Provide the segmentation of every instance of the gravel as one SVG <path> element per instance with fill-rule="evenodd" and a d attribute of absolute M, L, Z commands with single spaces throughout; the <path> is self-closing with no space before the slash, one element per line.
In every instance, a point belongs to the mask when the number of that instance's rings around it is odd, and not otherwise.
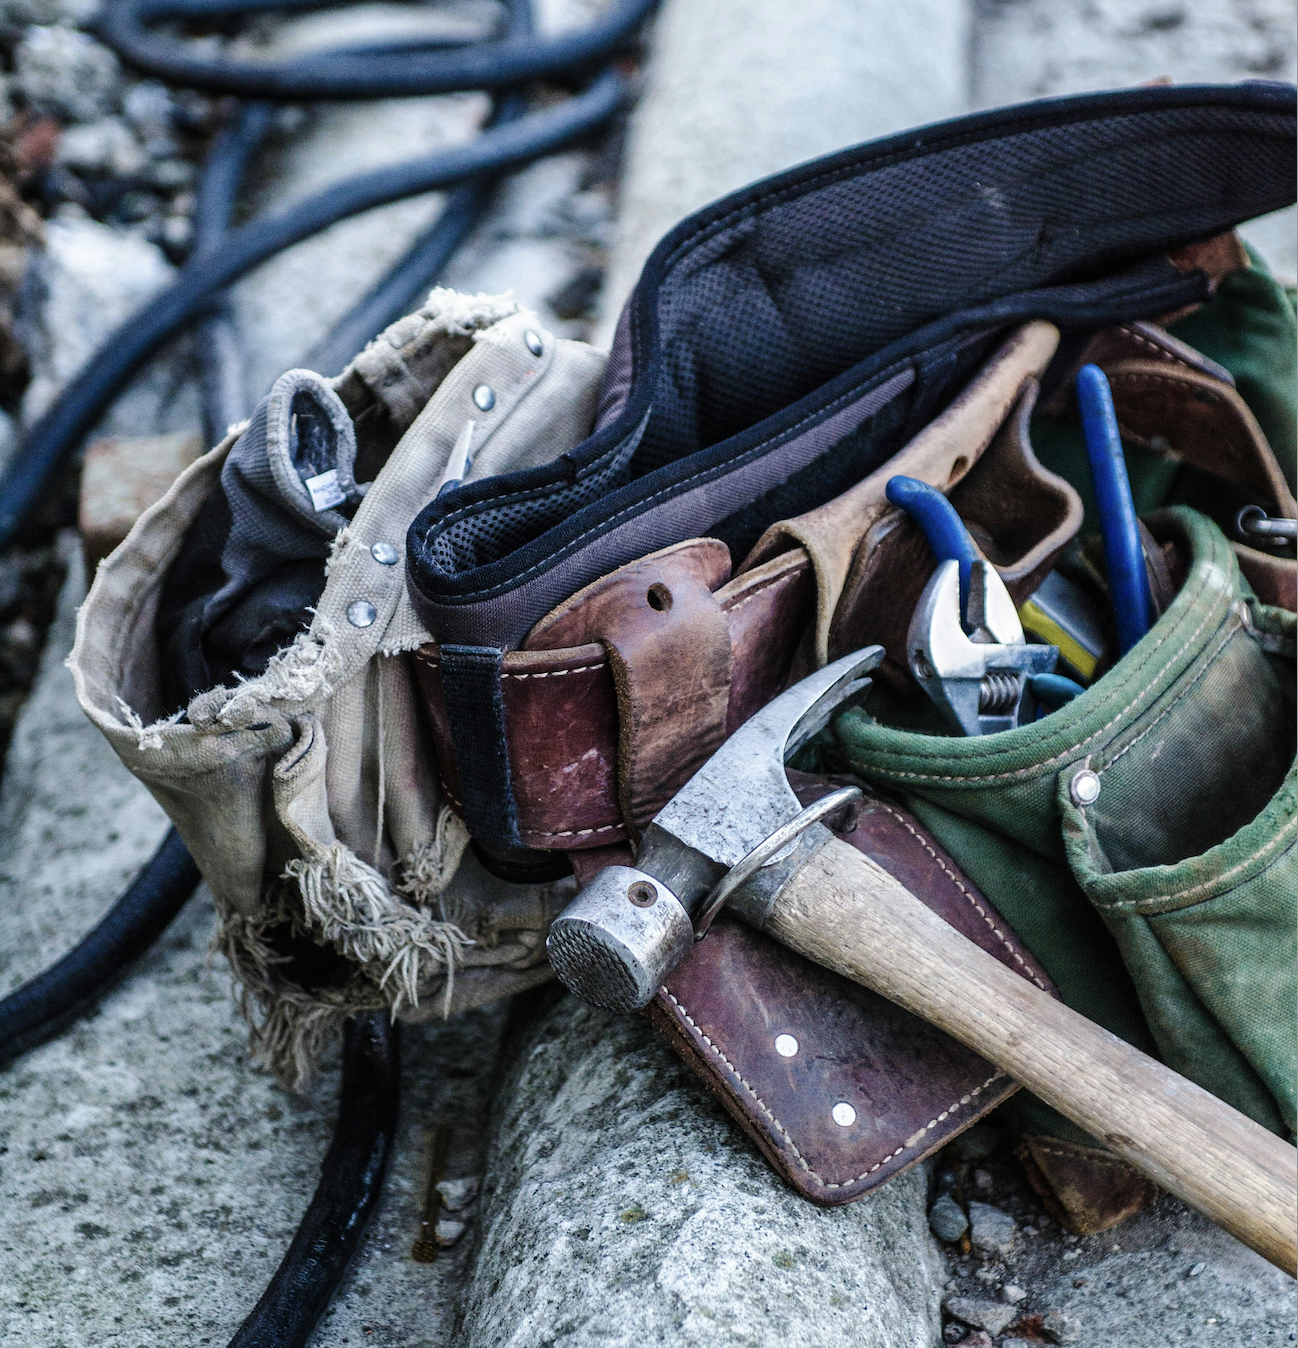
<path fill-rule="evenodd" d="M 1001 1302 L 964 1297 L 946 1297 L 943 1302 L 943 1308 L 950 1316 L 976 1329 L 983 1329 L 993 1335 L 999 1335 L 1018 1315 L 1016 1308 Z"/>
<path fill-rule="evenodd" d="M 1016 1223 L 1010 1215 L 999 1208 L 983 1202 L 974 1201 L 969 1203 L 969 1216 L 971 1239 L 974 1248 L 985 1254 L 1007 1255 L 1013 1248 L 1018 1237 Z M 976 1172 L 975 1178 L 981 1192 L 990 1193 L 993 1186 L 992 1177 L 985 1172 Z"/>
<path fill-rule="evenodd" d="M 13 85 L 36 113 L 64 118 L 76 122 L 88 122 L 111 113 L 119 107 L 122 91 L 122 71 L 115 55 L 84 32 L 60 26 L 32 26 L 15 49 Z"/>
<path fill-rule="evenodd" d="M 961 1207 L 949 1194 L 943 1193 L 935 1200 L 929 1212 L 929 1225 L 935 1235 L 947 1242 L 956 1242 L 969 1228 L 969 1220 Z"/>

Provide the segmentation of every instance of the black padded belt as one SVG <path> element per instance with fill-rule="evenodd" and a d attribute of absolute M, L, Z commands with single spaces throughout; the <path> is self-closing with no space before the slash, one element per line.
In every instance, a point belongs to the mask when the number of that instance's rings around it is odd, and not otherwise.
<path fill-rule="evenodd" d="M 739 560 L 768 524 L 820 505 L 880 465 L 952 399 L 1007 325 L 1042 317 L 1073 333 L 1167 313 L 1208 296 L 1208 277 L 1174 268 L 1165 252 L 1213 236 L 1295 199 L 1295 92 L 1292 86 L 1261 82 L 1232 86 L 1163 87 L 1040 101 L 950 121 L 827 156 L 739 191 L 688 218 L 660 241 L 628 303 L 606 379 L 601 426 L 585 443 L 550 464 L 469 484 L 430 502 L 408 531 L 408 577 L 413 603 L 439 642 L 515 648 L 538 619 L 585 584 L 640 556 L 689 537 L 722 538 Z"/>

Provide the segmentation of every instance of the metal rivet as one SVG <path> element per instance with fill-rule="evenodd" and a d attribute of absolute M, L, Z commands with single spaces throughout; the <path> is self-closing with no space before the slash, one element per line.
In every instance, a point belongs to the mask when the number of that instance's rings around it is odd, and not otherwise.
<path fill-rule="evenodd" d="M 386 566 L 393 566 L 399 561 L 399 552 L 396 546 L 388 542 L 375 542 L 370 549 L 373 559 L 380 564 Z"/>
<path fill-rule="evenodd" d="M 774 1041 L 775 1050 L 781 1057 L 790 1058 L 797 1054 L 799 1047 L 797 1039 L 789 1034 L 778 1034 Z"/>
<path fill-rule="evenodd" d="M 374 623 L 377 617 L 377 611 L 374 605 L 368 600 L 360 599 L 349 604 L 346 610 L 346 615 L 350 624 L 358 628 L 366 628 Z"/>
<path fill-rule="evenodd" d="M 473 390 L 472 401 L 481 411 L 489 411 L 495 406 L 496 396 L 494 391 L 489 385 L 483 384 L 478 386 Z"/>
<path fill-rule="evenodd" d="M 629 886 L 627 896 L 630 902 L 635 906 L 642 908 L 652 907 L 657 901 L 658 895 L 656 887 L 652 883 L 645 881 L 636 881 Z"/>
<path fill-rule="evenodd" d="M 524 332 L 524 341 L 530 353 L 536 357 L 540 357 L 543 353 L 544 348 L 542 339 L 538 333 L 530 329 Z"/>
<path fill-rule="evenodd" d="M 849 1127 L 856 1122 L 857 1115 L 856 1111 L 848 1102 L 839 1102 L 832 1107 L 831 1116 L 834 1122 L 841 1127 Z"/>
<path fill-rule="evenodd" d="M 1072 802 L 1079 807 L 1085 807 L 1091 805 L 1098 799 L 1101 789 L 1100 777 L 1090 769 L 1082 769 L 1073 776 L 1069 785 L 1069 792 Z"/>

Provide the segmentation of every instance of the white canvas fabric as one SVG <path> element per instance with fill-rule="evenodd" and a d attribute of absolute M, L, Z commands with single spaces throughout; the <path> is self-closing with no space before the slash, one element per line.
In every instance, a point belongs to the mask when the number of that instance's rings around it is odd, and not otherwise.
<path fill-rule="evenodd" d="M 489 875 L 466 849 L 466 832 L 443 798 L 434 752 L 423 725 L 409 652 L 430 639 L 406 595 L 404 555 L 407 526 L 432 496 L 468 420 L 474 422 L 469 480 L 544 462 L 571 449 L 590 433 L 606 355 L 580 342 L 556 339 L 506 297 L 467 296 L 436 289 L 423 309 L 387 329 L 332 385 L 355 420 L 375 405 L 403 434 L 348 524 L 334 537 L 324 589 L 309 628 L 276 655 L 260 677 L 197 695 L 183 715 L 161 717 L 159 655 L 153 627 L 160 591 L 188 528 L 209 499 L 242 426 L 184 472 L 100 568 L 79 616 L 71 666 L 81 706 L 171 817 L 212 890 L 220 919 L 218 939 L 239 983 L 256 1053 L 284 1078 L 297 1083 L 309 1074 L 329 1034 L 350 1013 L 386 1007 L 405 1019 L 447 1014 L 520 990 L 547 977 L 544 931 L 574 890 L 573 880 L 533 885 L 506 884 Z M 353 962 L 315 987 L 292 979 L 275 936 L 295 928 Z M 375 621 L 360 628 L 347 615 L 357 601 L 374 606 Z M 472 397 L 484 383 L 496 396 L 486 411 Z M 375 544 L 397 549 L 396 565 L 375 559 Z"/>

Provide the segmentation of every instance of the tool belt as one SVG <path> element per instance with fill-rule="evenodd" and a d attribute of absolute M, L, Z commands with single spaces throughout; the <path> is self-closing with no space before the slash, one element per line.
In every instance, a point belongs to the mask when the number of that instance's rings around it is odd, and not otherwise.
<path fill-rule="evenodd" d="M 302 370 L 284 374 L 250 420 L 184 473 L 100 569 L 80 618 L 72 665 L 82 706 L 174 820 L 211 888 L 261 1057 L 290 1080 L 306 1076 L 333 1026 L 358 1010 L 385 1007 L 412 1019 L 480 1004 L 545 980 L 544 932 L 585 876 L 628 855 L 628 844 L 729 733 L 791 681 L 837 655 L 877 641 L 890 651 L 874 690 L 903 724 L 919 703 L 904 660 L 906 624 L 935 564 L 921 533 L 883 494 L 894 474 L 913 476 L 945 492 L 1018 604 L 1028 599 L 1085 530 L 1086 504 L 1069 469 L 1067 375 L 1085 358 L 1108 370 L 1124 432 L 1177 479 L 1231 484 L 1273 515 L 1293 518 L 1291 446 L 1285 472 L 1258 420 L 1284 425 L 1274 406 L 1155 319 L 1200 322 L 1253 273 L 1230 228 L 1292 199 L 1293 98 L 1262 84 L 1218 90 L 1153 89 L 1009 108 L 826 158 L 740 192 L 684 222 L 656 249 L 626 310 L 611 356 L 553 337 L 509 301 L 438 291 L 331 381 Z M 723 917 L 661 992 L 649 1013 L 792 1184 L 820 1203 L 846 1202 L 931 1152 L 1016 1088 L 941 1033 Z M 842 832 L 968 936 L 1025 976 L 1093 1013 L 1007 876 L 982 860 L 1001 845 L 1000 823 L 975 812 L 981 851 L 967 844 L 969 791 L 910 786 L 870 736 L 901 736 L 930 756 L 995 745 L 921 734 L 854 715 L 816 746 L 823 775 L 797 780 L 806 801 L 827 789 L 823 772 L 849 771 L 879 786 Z M 1291 657 L 1292 632 L 1266 603 L 1294 593 L 1293 564 L 1236 545 L 1187 512 L 1149 519 L 1167 574 L 1163 624 L 1180 624 L 1206 567 L 1229 598 L 1217 627 L 1264 662 Z M 1152 959 L 1147 917 L 1106 936 L 1096 893 L 1133 861 L 1084 815 L 1051 835 L 1058 793 L 1034 795 L 1027 848 L 1078 902 L 1060 907 L 1060 926 L 1079 921 L 1079 960 Z M 1139 783 L 1113 788 L 1163 741 L 1157 733 L 1103 765 L 1104 796 L 1139 814 Z M 1244 661 L 1230 696 L 1265 688 L 1249 726 L 1276 729 L 1275 677 Z M 1134 703 L 1081 748 L 1099 762 L 1148 708 Z M 779 1020 L 809 1051 L 773 1059 L 763 1028 Z M 1249 1100 L 1260 1110 L 1276 1076 L 1232 1038 L 1257 1079 Z M 829 1120 L 848 1088 L 873 1106 L 848 1127 Z M 1155 1010 L 1126 997 L 1134 1019 L 1113 1027 L 1143 1043 Z M 1259 783 L 1292 748 L 1292 725 L 1274 738 Z M 1053 742 L 1055 717 L 1011 734 Z M 1083 1167 L 1088 1141 L 1053 1130 Z M 1130 656 L 1084 695 L 1126 679 Z M 1020 810 L 1011 790 L 989 812 Z"/>

